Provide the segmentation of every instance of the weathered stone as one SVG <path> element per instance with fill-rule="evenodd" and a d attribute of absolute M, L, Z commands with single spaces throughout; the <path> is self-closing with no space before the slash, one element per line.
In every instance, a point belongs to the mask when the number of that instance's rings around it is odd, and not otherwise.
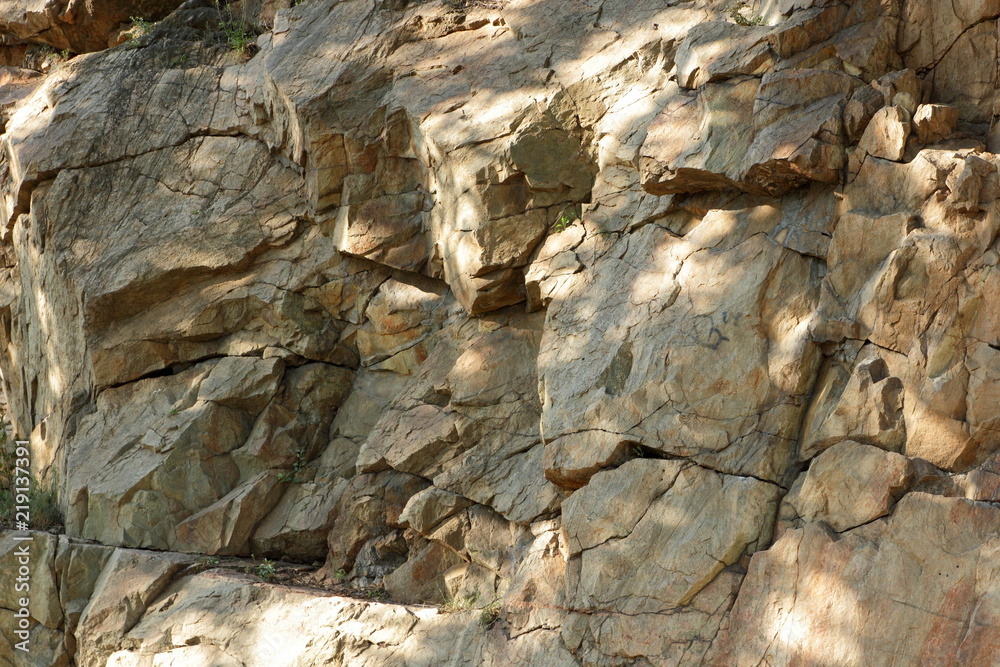
<path fill-rule="evenodd" d="M 797 397 L 806 392 L 819 359 L 806 331 L 815 306 L 814 293 L 802 288 L 814 280 L 810 261 L 773 243 L 757 232 L 773 229 L 781 215 L 770 205 L 737 212 L 716 210 L 680 241 L 651 224 L 620 243 L 577 280 L 563 298 L 551 304 L 538 362 L 543 401 L 542 428 L 546 438 L 546 475 L 568 489 L 582 486 L 594 472 L 620 462 L 636 444 L 732 473 L 782 480 L 787 472 L 803 404 Z M 734 239 L 718 248 L 722 234 L 732 234 L 735 227 L 748 236 L 742 244 Z M 635 269 L 656 256 L 655 268 Z M 593 315 L 599 308 L 602 315 L 595 329 Z M 576 345 L 565 345 L 564 340 L 581 341 Z"/>
<path fill-rule="evenodd" d="M 953 106 L 937 104 L 926 104 L 918 107 L 913 117 L 913 123 L 920 143 L 929 144 L 939 141 L 949 136 L 954 130 L 959 117 L 959 110 Z"/>
<path fill-rule="evenodd" d="M 565 575 L 566 561 L 564 554 L 564 545 L 560 536 L 557 521 L 535 523 L 531 527 L 531 542 L 519 557 L 519 563 L 503 596 L 502 616 L 512 636 L 533 632 L 542 629 L 555 629 L 560 627 L 566 615 Z"/>
<path fill-rule="evenodd" d="M 77 649 L 76 630 L 78 623 L 92 596 L 97 582 L 114 549 L 100 545 L 83 544 L 61 536 L 55 563 L 55 569 L 59 578 L 59 603 L 63 610 L 65 622 L 64 627 L 65 642 L 69 656 L 75 655 Z"/>
<path fill-rule="evenodd" d="M 350 572 L 361 549 L 370 541 L 390 534 L 400 527 L 399 520 L 409 498 L 429 485 L 425 481 L 413 476 L 392 471 L 370 475 L 358 475 L 340 495 L 328 539 L 329 550 L 324 571 L 329 577 L 340 570 Z"/>
<path fill-rule="evenodd" d="M 234 489 L 211 505 L 187 518 L 176 527 L 178 550 L 215 554 L 238 555 L 248 552 L 250 535 L 269 509 L 274 506 L 281 494 L 276 472 L 262 472 Z"/>
<path fill-rule="evenodd" d="M 815 523 L 786 533 L 769 551 L 755 554 L 733 611 L 715 646 L 714 665 L 755 664 L 763 659 L 779 664 L 825 660 L 845 664 L 893 665 L 897 654 L 886 646 L 902 646 L 911 659 L 936 663 L 954 661 L 966 664 L 990 660 L 997 641 L 994 619 L 997 600 L 994 558 L 996 551 L 996 509 L 989 505 L 912 493 L 901 500 L 892 516 L 836 538 Z"/>
<path fill-rule="evenodd" d="M 47 44 L 57 49 L 68 49 L 76 54 L 105 49 L 114 44 L 114 38 L 122 26 L 130 22 L 132 16 L 140 16 L 148 20 L 159 20 L 181 4 L 181 0 L 156 0 L 152 1 L 122 0 L 104 0 L 83 5 L 79 5 L 68 0 L 31 0 L 27 2 L 6 4 L 0 12 L 0 29 L 9 40 Z"/>
<path fill-rule="evenodd" d="M 640 164 L 643 189 L 657 195 L 736 188 L 741 163 L 753 139 L 752 109 L 760 83 L 755 78 L 742 78 L 709 86 L 694 93 L 677 90 L 650 126 L 640 154 Z"/>
<path fill-rule="evenodd" d="M 622 613 L 651 613 L 687 603 L 725 567 L 735 562 L 743 554 L 765 546 L 771 533 L 766 517 L 774 510 L 780 490 L 776 486 L 744 478 L 729 477 L 673 461 L 635 460 L 616 470 L 602 473 L 566 502 L 565 528 L 570 556 L 580 556 L 579 577 L 570 591 L 577 606 Z M 614 495 L 621 493 L 634 509 L 622 513 Z M 662 568 L 681 576 L 661 577 L 658 573 Z M 585 517 L 593 517 L 599 520 L 595 528 Z"/>
<path fill-rule="evenodd" d="M 591 629 L 600 650 L 610 655 L 634 655 L 630 650 L 657 656 L 665 647 L 657 642 L 642 650 L 629 639 L 638 631 L 654 628 L 667 634 L 662 644 L 685 643 L 685 624 L 658 624 L 650 620 L 657 614 L 685 613 L 685 608 L 728 566 L 768 543 L 780 490 L 777 486 L 753 479 L 727 476 L 676 461 L 635 459 L 615 470 L 596 474 L 589 485 L 573 494 L 564 504 L 564 527 L 570 559 L 567 565 L 567 594 L 572 609 L 602 613 L 602 622 Z M 705 636 L 712 636 L 711 624 L 721 620 L 696 606 L 690 622 L 703 625 Z M 607 646 L 602 640 L 609 635 Z"/>
<path fill-rule="evenodd" d="M 539 250 L 538 255 L 525 273 L 525 285 L 528 310 L 533 311 L 547 307 L 557 290 L 568 282 L 562 278 L 578 272 L 583 268 L 573 248 L 584 239 L 585 231 L 581 225 L 574 224 L 563 231 L 549 236 Z"/>
<path fill-rule="evenodd" d="M 678 84 L 687 89 L 697 89 L 707 83 L 719 81 L 741 75 L 760 75 L 774 65 L 774 60 L 767 41 L 770 29 L 766 27 L 747 28 L 728 21 L 714 21 L 699 25 L 689 31 L 675 56 Z"/>
<path fill-rule="evenodd" d="M 905 425 L 903 418 L 903 382 L 897 377 L 892 377 L 884 361 L 869 349 L 858 361 L 845 383 L 843 368 L 830 365 L 822 376 L 814 403 L 805 419 L 800 454 L 801 460 L 808 460 L 841 441 L 852 440 L 891 451 L 900 451 L 906 439 Z"/>
<path fill-rule="evenodd" d="M 535 360 L 541 323 L 539 316 L 531 316 L 502 325 L 484 326 L 486 332 L 479 334 L 473 326 L 446 332 L 409 387 L 398 397 L 376 426 L 359 454 L 358 465 L 361 471 L 374 471 L 388 466 L 432 480 L 436 486 L 494 508 L 513 521 L 529 521 L 554 510 L 560 497 L 559 491 L 537 473 L 544 453 L 537 422 L 542 409 L 538 402 Z"/>
<path fill-rule="evenodd" d="M 887 74 L 871 82 L 871 86 L 877 91 L 882 94 L 883 104 L 889 106 L 896 104 L 895 99 L 900 95 L 908 96 L 911 101 L 919 103 L 923 97 L 923 84 L 913 69 L 906 69 Z M 907 112 L 912 115 L 915 110 L 904 107 Z"/>
<path fill-rule="evenodd" d="M 1000 5 L 994 0 L 976 0 L 952 4 L 923 3 L 910 1 L 902 3 L 898 48 L 907 66 L 915 70 L 926 72 L 925 77 L 932 85 L 931 102 L 956 105 L 964 118 L 980 121 L 989 120 L 994 100 L 997 83 L 997 69 L 992 66 L 990 54 L 995 52 L 997 41 L 997 31 L 994 19 L 1000 15 Z"/>
<path fill-rule="evenodd" d="M 654 665 L 955 662 L 987 665 L 992 659 L 992 507 L 1000 496 L 1000 378 L 999 163 L 996 157 L 996 1 L 768 0 L 732 9 L 707 1 L 372 3 L 366 0 L 248 1 L 221 10 L 194 0 L 127 44 L 72 59 L 22 43 L 92 38 L 99 49 L 129 38 L 118 7 L 49 4 L 45 14 L 4 24 L 25 6 L 0 9 L 0 61 L 38 70 L 0 70 L 0 363 L 14 434 L 31 439 L 32 471 L 66 511 L 67 532 L 106 544 L 38 536 L 40 601 L 31 597 L 37 664 L 281 664 Z M 111 544 L 326 563 L 317 579 L 391 603 L 361 602 L 224 572 L 266 566 L 115 549 Z M 243 52 L 230 51 L 218 21 L 262 16 L 268 28 Z M 300 584 L 310 578 L 279 563 L 278 580 Z M 10 640 L 11 600 L 3 600 L 0 625 Z M 445 603 L 450 615 L 398 602 Z"/>
<path fill-rule="evenodd" d="M 436 542 L 428 544 L 416 554 L 412 554 L 405 563 L 386 576 L 383 581 L 386 590 L 393 599 L 406 603 L 443 604 L 450 598 L 461 599 L 462 592 L 449 586 L 447 574 L 453 568 L 463 566 L 466 562 L 452 550 Z M 490 586 L 491 592 L 495 586 Z"/>
<path fill-rule="evenodd" d="M 911 127 L 908 113 L 899 106 L 885 107 L 875 114 L 860 140 L 859 147 L 870 155 L 889 160 L 898 161 L 902 160 Z"/>
<path fill-rule="evenodd" d="M 334 520 L 336 506 L 347 484 L 346 480 L 340 479 L 334 484 L 307 482 L 295 482 L 293 473 L 292 484 L 287 485 L 281 498 L 267 516 L 256 525 L 250 543 L 251 553 L 267 557 L 312 562 L 325 558 L 327 534 Z"/>
<path fill-rule="evenodd" d="M 123 638 L 142 618 L 150 604 L 155 601 L 169 584 L 173 576 L 181 570 L 191 560 L 172 555 L 163 555 L 118 549 L 111 555 L 94 586 L 94 592 L 89 603 L 81 615 L 76 635 L 78 643 L 77 661 L 82 664 L 99 664 L 108 660 Z"/>
<path fill-rule="evenodd" d="M 433 291 L 391 280 L 379 286 L 379 290 L 369 303 L 365 313 L 367 321 L 355 334 L 362 365 L 378 370 L 389 370 L 404 375 L 412 373 L 426 360 L 428 352 L 425 338 L 439 328 L 448 310 L 439 288 Z"/>
<path fill-rule="evenodd" d="M 411 528 L 424 535 L 428 535 L 437 525 L 471 505 L 470 500 L 436 487 L 429 487 L 411 497 L 399 518 L 400 525 Z"/>
<path fill-rule="evenodd" d="M 573 658 L 559 643 L 557 633 L 536 633 L 512 642 L 480 626 L 478 610 L 443 614 L 432 608 L 373 603 L 331 596 L 315 591 L 255 584 L 241 577 L 205 573 L 180 579 L 132 627 L 111 656 L 109 664 L 131 666 L 154 660 L 177 664 L 251 665 L 340 663 L 344 664 L 391 665 L 401 662 L 428 667 L 446 662 L 457 654 L 467 657 L 469 663 L 498 667 L 511 664 L 575 665 Z M 214 619 L 218 599 L 228 600 L 226 620 Z M 307 631 L 316 640 L 306 643 L 288 642 L 286 638 L 298 636 Z"/>
<path fill-rule="evenodd" d="M 460 514 L 453 517 L 440 524 L 428 537 L 432 540 L 447 546 L 467 561 L 475 563 L 505 578 L 510 578 L 518 541 L 524 531 L 523 527 L 508 521 L 496 512 L 481 505 L 474 505 Z"/>
<path fill-rule="evenodd" d="M 764 74 L 754 106 L 754 139 L 742 164 L 742 178 L 751 185 L 769 194 L 780 194 L 808 180 L 830 183 L 836 182 L 844 165 L 842 118 L 844 106 L 858 83 L 853 78 L 840 73 L 821 70 L 788 70 L 781 72 Z"/>
<path fill-rule="evenodd" d="M 802 482 L 783 501 L 793 508 L 797 516 L 806 521 L 825 521 L 835 532 L 843 532 L 888 514 L 897 498 L 907 491 L 913 476 L 912 467 L 906 458 L 895 453 L 881 451 L 876 448 L 846 440 L 829 448 L 813 461 Z"/>
<path fill-rule="evenodd" d="M 17 541 L 18 533 L 5 532 L 0 543 L 0 563 L 3 569 L 0 573 L 0 609 L 19 611 L 22 607 L 20 599 L 30 600 L 28 607 L 32 624 L 38 623 L 54 630 L 62 629 L 64 616 L 59 597 L 59 580 L 54 564 L 59 540 L 57 536 L 38 532 L 30 534 L 31 541 Z"/>
<path fill-rule="evenodd" d="M 844 111 L 844 125 L 848 140 L 854 142 L 860 139 L 873 117 L 885 104 L 884 95 L 872 86 L 861 86 L 854 92 Z"/>

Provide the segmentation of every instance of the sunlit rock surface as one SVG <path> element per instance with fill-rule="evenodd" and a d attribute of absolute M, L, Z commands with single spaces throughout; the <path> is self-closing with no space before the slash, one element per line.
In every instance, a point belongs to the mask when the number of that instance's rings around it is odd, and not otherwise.
<path fill-rule="evenodd" d="M 69 3 L 12 1 L 0 8 L 0 370 L 14 432 L 30 441 L 34 476 L 57 494 L 67 535 L 34 534 L 30 665 L 804 665 L 993 664 L 1000 649 L 996 554 L 1000 492 L 1000 132 L 996 59 L 1000 1 L 762 0 L 735 9 L 715 0 L 306 2 Z M 14 595 L 15 533 L 0 537 L 0 633 L 12 642 L 19 601 Z M 269 582 L 263 558 L 312 566 L 311 589 Z M 253 45 L 231 49 L 234 29 Z"/>

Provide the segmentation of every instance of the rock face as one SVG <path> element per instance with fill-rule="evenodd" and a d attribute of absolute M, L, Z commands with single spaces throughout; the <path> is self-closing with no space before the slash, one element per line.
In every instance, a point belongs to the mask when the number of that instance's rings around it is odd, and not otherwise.
<path fill-rule="evenodd" d="M 1000 5 L 996 1 L 768 0 L 727 8 L 717 1 L 373 3 L 367 0 L 190 3 L 9 3 L 0 9 L 0 369 L 13 433 L 30 440 L 32 479 L 57 497 L 66 535 L 33 534 L 30 630 L 34 665 L 750 665 L 993 664 L 1000 644 L 995 559 L 1000 491 L 1000 254 L 1000 140 L 996 59 Z M 217 567 L 218 559 L 254 557 L 315 566 L 311 584 L 369 593 L 366 601 L 272 583 Z M 13 641 L 21 607 L 12 578 L 20 531 L 0 539 L 0 633 Z"/>

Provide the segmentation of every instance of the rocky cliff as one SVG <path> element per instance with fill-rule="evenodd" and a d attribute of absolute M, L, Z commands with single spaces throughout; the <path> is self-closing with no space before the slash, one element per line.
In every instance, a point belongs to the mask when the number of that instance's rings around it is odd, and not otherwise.
<path fill-rule="evenodd" d="M 201 0 L 25 0 L 0 7 L 0 224 L 0 367 L 14 432 L 30 441 L 33 482 L 57 495 L 66 534 L 33 533 L 29 652 L 7 652 L 14 664 L 103 666 L 372 665 L 986 665 L 1000 662 L 1000 162 L 999 0 L 758 0 L 735 7 L 716 0 L 268 0 L 221 7 Z M 0 541 L 0 629 L 10 646 L 21 640 L 14 575 L 23 531 L 6 531 Z"/>

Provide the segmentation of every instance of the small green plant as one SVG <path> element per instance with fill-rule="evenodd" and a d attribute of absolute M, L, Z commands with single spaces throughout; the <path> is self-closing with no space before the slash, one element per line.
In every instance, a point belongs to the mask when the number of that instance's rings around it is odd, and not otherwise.
<path fill-rule="evenodd" d="M 744 14 L 743 10 L 746 6 L 746 2 L 740 2 L 735 5 L 730 6 L 724 10 L 732 21 L 737 24 L 743 26 L 758 26 L 763 25 L 764 21 L 763 17 L 754 14 L 748 15 Z"/>
<path fill-rule="evenodd" d="M 43 487 L 36 477 L 29 472 L 25 477 L 18 467 L 19 463 L 15 448 L 9 439 L 5 429 L 0 424 L 0 526 L 14 527 L 22 520 L 35 530 L 43 530 L 62 525 L 63 521 L 55 491 L 57 484 L 52 483 L 47 487 Z M 20 516 L 16 506 L 23 504 L 18 502 L 16 489 L 26 480 L 28 508 L 27 517 Z M 22 461 L 20 465 L 27 465 Z"/>
<path fill-rule="evenodd" d="M 276 571 L 274 563 L 266 558 L 264 558 L 261 563 L 256 566 L 255 570 L 258 577 L 264 581 L 270 582 L 274 578 Z"/>
<path fill-rule="evenodd" d="M 156 24 L 138 16 L 133 16 L 129 19 L 132 24 L 132 30 L 139 34 L 141 36 L 150 33 L 155 25 Z"/>
<path fill-rule="evenodd" d="M 640 445 L 635 445 L 633 448 L 633 452 L 636 457 L 641 458 L 645 458 L 645 451 Z"/>
<path fill-rule="evenodd" d="M 499 597 L 494 597 L 494 599 L 481 610 L 479 619 L 480 625 L 487 629 L 492 627 L 500 618 L 501 606 L 501 601 Z"/>
<path fill-rule="evenodd" d="M 469 610 L 475 608 L 480 596 L 478 589 L 457 598 L 450 595 L 445 595 L 445 600 L 440 608 L 443 613 L 453 613 L 459 611 Z"/>
<path fill-rule="evenodd" d="M 234 20 L 230 20 L 223 23 L 221 27 L 226 41 L 230 48 L 235 51 L 244 52 L 253 41 L 253 35 L 246 25 Z"/>
<path fill-rule="evenodd" d="M 71 50 L 67 48 L 60 51 L 60 56 L 63 60 L 67 60 L 71 59 L 74 55 Z"/>
<path fill-rule="evenodd" d="M 301 483 L 303 480 L 297 474 L 306 466 L 306 453 L 304 449 L 300 448 L 296 450 L 296 458 L 292 466 L 292 470 L 280 473 L 277 478 L 279 482 L 294 483 Z"/>
<path fill-rule="evenodd" d="M 243 19 L 230 15 L 229 19 L 223 22 L 220 26 L 225 41 L 231 50 L 241 53 L 246 53 L 254 43 L 257 36 L 263 32 L 263 27 Z"/>
<path fill-rule="evenodd" d="M 365 594 L 366 597 L 371 600 L 382 600 L 388 598 L 388 594 L 383 588 L 379 587 L 374 587 L 368 589 Z"/>
<path fill-rule="evenodd" d="M 346 571 L 342 568 L 341 568 L 337 570 L 337 571 L 334 575 L 334 577 L 338 580 L 342 580 L 346 575 Z"/>
<path fill-rule="evenodd" d="M 124 44 L 125 48 L 132 49 L 137 48 L 142 45 L 141 42 L 142 38 L 150 34 L 155 26 L 155 24 L 139 16 L 132 16 L 129 19 L 132 24 L 131 28 L 123 34 L 131 36 Z"/>
<path fill-rule="evenodd" d="M 178 414 L 179 414 L 179 409 L 175 407 L 173 407 L 168 411 L 168 415 L 170 416 L 174 416 Z"/>
<path fill-rule="evenodd" d="M 207 556 L 200 559 L 201 563 L 212 566 L 219 565 L 221 561 L 218 556 Z"/>
<path fill-rule="evenodd" d="M 564 231 L 575 222 L 580 219 L 580 212 L 574 207 L 562 212 L 553 227 L 553 233 L 561 233 Z"/>
<path fill-rule="evenodd" d="M 169 66 L 172 68 L 181 68 L 186 65 L 189 59 L 189 54 L 179 54 L 170 59 Z M 201 213 L 199 211 L 194 214 Z"/>

